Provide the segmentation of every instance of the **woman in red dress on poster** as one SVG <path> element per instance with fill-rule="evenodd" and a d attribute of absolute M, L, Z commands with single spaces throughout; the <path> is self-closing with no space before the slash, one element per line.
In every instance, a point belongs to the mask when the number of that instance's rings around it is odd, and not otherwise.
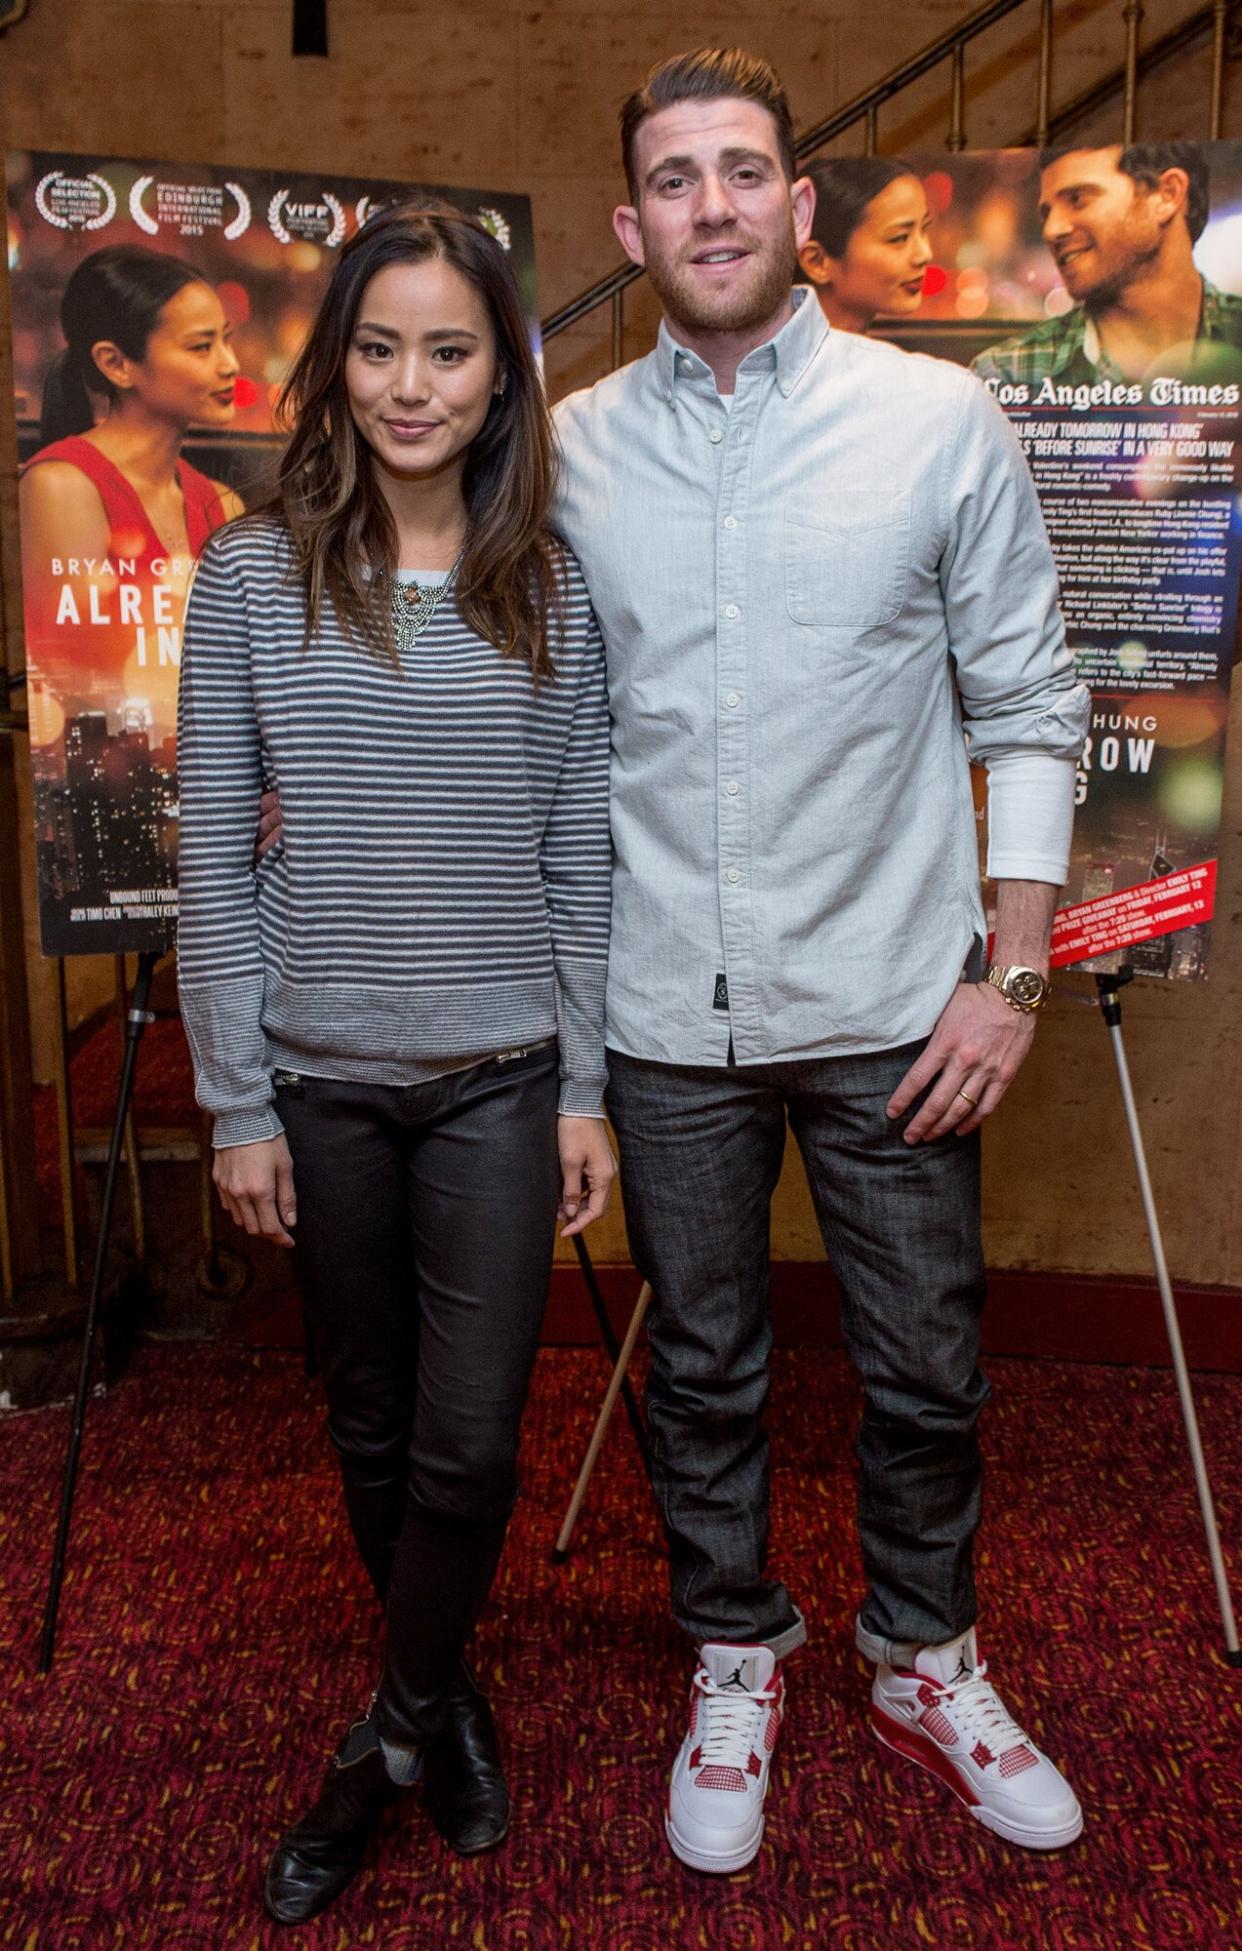
<path fill-rule="evenodd" d="M 75 269 L 62 296 L 61 321 L 67 345 L 44 385 L 40 448 L 22 472 L 22 535 L 31 526 L 34 552 L 83 559 L 194 556 L 215 528 L 242 508 L 238 497 L 179 457 L 190 426 L 225 427 L 233 421 L 238 362 L 231 348 L 229 325 L 217 294 L 194 265 L 141 246 L 117 246 L 94 252 Z"/>
<path fill-rule="evenodd" d="M 84 688 L 85 672 L 120 681 L 134 658 L 135 632 L 118 597 L 118 584 L 137 584 L 144 595 L 130 606 L 155 640 L 158 623 L 177 631 L 193 560 L 213 531 L 243 508 L 237 495 L 181 459 L 180 450 L 190 427 L 226 428 L 234 418 L 238 361 L 231 347 L 229 324 L 216 292 L 193 264 L 142 246 L 114 246 L 83 259 L 67 282 L 60 309 L 66 347 L 44 384 L 40 448 L 22 470 L 19 492 L 28 647 L 31 667 L 63 702 Z M 167 672 L 169 717 L 175 709 L 176 669 Z"/>
<path fill-rule="evenodd" d="M 919 311 L 927 273 L 934 255 L 930 239 L 932 219 L 922 181 L 909 164 L 892 157 L 831 157 L 811 164 L 807 171 L 817 192 L 811 237 L 798 254 L 802 273 L 812 285 L 830 325 L 847 332 L 866 333 L 878 316 L 903 317 Z"/>

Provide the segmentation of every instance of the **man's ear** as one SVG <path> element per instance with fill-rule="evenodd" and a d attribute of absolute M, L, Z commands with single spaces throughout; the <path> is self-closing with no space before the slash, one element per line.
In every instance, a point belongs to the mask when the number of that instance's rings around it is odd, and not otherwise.
<path fill-rule="evenodd" d="M 817 286 L 827 285 L 832 275 L 833 262 L 819 241 L 812 239 L 802 245 L 798 253 L 799 266 L 811 282 Z"/>
<path fill-rule="evenodd" d="M 1158 221 L 1165 225 L 1179 214 L 1186 212 L 1189 190 L 1189 176 L 1187 171 L 1174 165 L 1161 172 L 1152 194 L 1156 201 Z"/>
<path fill-rule="evenodd" d="M 624 250 L 632 262 L 645 268 L 645 253 L 638 214 L 634 206 L 618 206 L 613 213 L 613 228 Z"/>
<path fill-rule="evenodd" d="M 132 390 L 133 380 L 130 360 L 113 341 L 101 340 L 91 346 L 91 359 L 101 374 L 116 391 Z"/>
<path fill-rule="evenodd" d="M 809 240 L 816 202 L 815 186 L 808 176 L 795 179 L 791 187 L 791 200 L 793 215 L 795 242 L 799 250 Z"/>

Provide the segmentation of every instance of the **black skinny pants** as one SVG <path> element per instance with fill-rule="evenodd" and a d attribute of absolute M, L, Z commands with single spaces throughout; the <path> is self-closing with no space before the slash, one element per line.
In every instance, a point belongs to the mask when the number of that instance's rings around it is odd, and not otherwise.
<path fill-rule="evenodd" d="M 546 1304 L 560 1179 L 556 1124 L 559 1060 L 555 1043 L 510 1059 L 494 1059 L 441 1079 L 409 1087 L 375 1086 L 276 1072 L 276 1101 L 292 1154 L 298 1213 L 295 1256 L 354 1538 L 388 1614 L 385 1665 L 375 1710 L 386 1738 L 415 1746 L 435 1731 L 437 1700 L 453 1675 L 492 1580 L 515 1495 L 519 1429 Z"/>

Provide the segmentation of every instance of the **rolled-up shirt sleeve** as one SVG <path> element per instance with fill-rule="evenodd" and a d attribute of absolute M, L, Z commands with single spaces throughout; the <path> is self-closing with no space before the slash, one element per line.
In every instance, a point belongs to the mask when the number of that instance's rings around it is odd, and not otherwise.
<path fill-rule="evenodd" d="M 1016 436 L 986 389 L 972 381 L 962 391 L 955 439 L 946 451 L 945 500 L 948 531 L 939 569 L 949 638 L 971 759 L 989 768 L 989 800 L 996 843 L 990 852 L 989 871 L 998 877 L 1063 883 L 1067 875 L 1075 770 L 1088 726 L 1091 694 L 1076 678 L 1059 608 L 1056 569 L 1034 487 Z"/>
<path fill-rule="evenodd" d="M 283 1128 L 275 1111 L 262 1022 L 264 983 L 253 861 L 258 804 L 262 786 L 261 744 L 252 691 L 249 624 L 244 591 L 222 540 L 209 545 L 198 566 L 187 604 L 179 691 L 178 758 L 180 809 L 178 980 L 182 1015 L 194 1063 L 198 1103 L 214 1116 L 214 1145 L 219 1148 L 259 1141 L 279 1135 Z"/>
<path fill-rule="evenodd" d="M 995 754 L 988 764 L 988 840 L 987 873 L 991 878 L 1040 881 L 1061 887 L 1068 877 L 1077 772 L 1076 762 L 1034 750 Z"/>

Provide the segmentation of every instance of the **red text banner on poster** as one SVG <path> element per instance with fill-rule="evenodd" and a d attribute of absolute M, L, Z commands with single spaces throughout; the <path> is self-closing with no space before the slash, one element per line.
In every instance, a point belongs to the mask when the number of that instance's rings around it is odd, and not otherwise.
<path fill-rule="evenodd" d="M 1212 859 L 1172 874 L 1057 911 L 1052 938 L 1051 966 L 1063 967 L 1210 921 L 1214 913 L 1217 861 Z"/>

